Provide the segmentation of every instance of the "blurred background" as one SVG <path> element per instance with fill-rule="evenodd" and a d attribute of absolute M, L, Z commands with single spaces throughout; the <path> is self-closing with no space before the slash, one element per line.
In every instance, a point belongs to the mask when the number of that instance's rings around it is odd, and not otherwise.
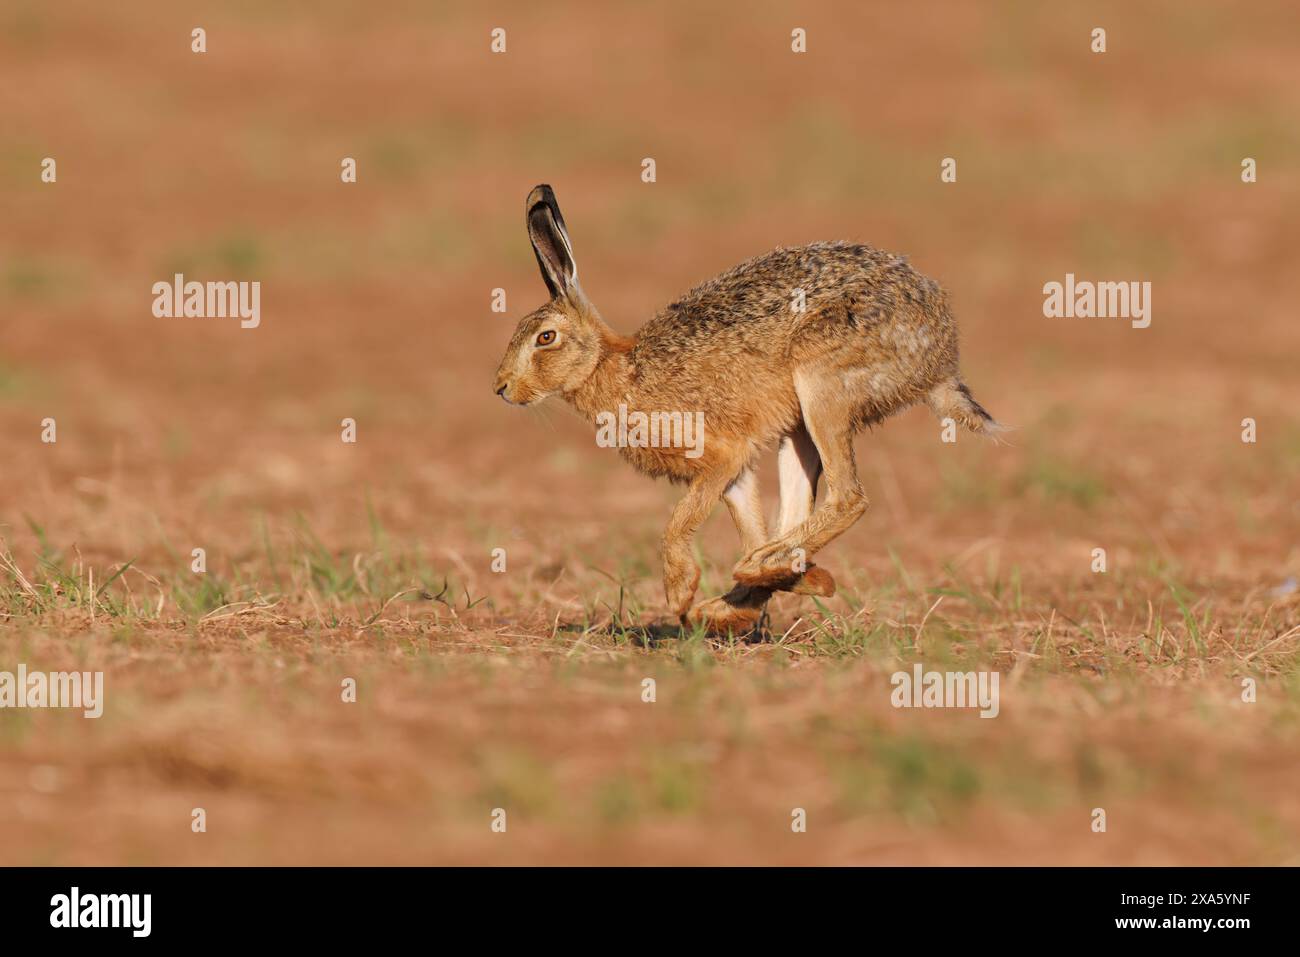
<path fill-rule="evenodd" d="M 894 512 L 877 508 L 857 534 L 864 543 L 889 524 L 931 520 L 933 494 L 998 498 L 1013 485 L 1069 484 L 1079 500 L 1105 485 L 1168 535 L 1192 535 L 1211 559 L 1225 537 L 1297 529 L 1293 481 L 1300 451 L 1291 374 L 1300 333 L 1294 320 L 1297 66 L 1293 12 L 1285 2 L 1255 4 L 1249 17 L 1209 5 L 1116 3 L 1063 11 L 1032 3 L 815 4 L 533 4 L 351 3 L 42 4 L 3 3 L 3 231 L 0 236 L 6 519 L 20 509 L 81 546 L 140 551 L 177 526 L 261 508 L 326 507 L 357 485 L 373 488 L 376 508 L 418 538 L 441 533 L 443 521 L 513 527 L 525 505 L 545 507 L 536 536 L 625 507 L 638 513 L 672 497 L 593 448 L 588 428 L 559 406 L 528 414 L 495 401 L 488 384 L 515 320 L 544 298 L 522 225 L 522 199 L 535 182 L 553 183 L 566 213 L 589 292 L 615 329 L 629 333 L 678 293 L 738 261 L 776 246 L 843 237 L 901 253 L 949 288 L 964 335 L 964 361 L 973 390 L 1002 419 L 1019 427 L 1017 457 L 932 447 L 937 428 L 920 410 L 863 442 L 895 462 Z M 1118 321 L 1044 319 L 1042 285 L 1065 276 L 1153 282 L 1154 323 L 1143 331 Z M 180 272 L 188 278 L 261 281 L 263 325 L 154 318 L 150 285 Z M 96 507 L 94 482 L 108 481 L 157 520 Z M 342 417 L 357 418 L 361 442 L 351 449 L 336 439 Z M 58 420 L 57 448 L 35 442 L 43 416 Z M 1242 417 L 1259 420 L 1260 444 L 1239 442 Z M 1089 51 L 1095 24 L 1109 31 L 1106 54 Z M 341 158 L 357 159 L 358 183 L 340 182 Z M 1241 183 L 1240 161 L 1257 159 L 1259 183 Z M 958 160 L 957 183 L 939 182 L 942 158 Z M 491 290 L 506 289 L 508 314 L 490 312 Z M 329 532 L 366 528 L 359 508 Z M 190 52 L 193 27 L 207 30 L 207 54 Z M 489 32 L 506 29 L 507 53 L 492 55 Z M 807 54 L 791 53 L 792 28 L 807 30 Z M 39 180 L 45 156 L 58 161 L 56 185 Z M 656 159 L 657 182 L 640 181 L 643 158 Z M 608 502 L 590 498 L 609 481 L 619 486 Z"/>

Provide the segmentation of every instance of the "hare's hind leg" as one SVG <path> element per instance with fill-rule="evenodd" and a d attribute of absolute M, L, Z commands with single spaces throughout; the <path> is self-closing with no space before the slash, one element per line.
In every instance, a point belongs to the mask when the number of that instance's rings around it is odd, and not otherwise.
<path fill-rule="evenodd" d="M 807 435 L 813 445 L 812 454 L 804 447 L 798 430 L 790 436 L 790 451 L 782 462 L 782 523 L 778 538 L 749 553 L 734 569 L 734 578 L 743 584 L 762 585 L 789 580 L 795 569 L 857 521 L 868 505 L 858 479 L 853 448 L 854 414 L 850 399 L 834 381 L 796 372 L 795 381 Z M 827 483 L 827 495 L 821 505 L 812 511 L 817 479 L 816 461 Z M 803 480 L 796 473 L 796 465 L 803 474 Z M 786 495 L 788 473 L 790 496 Z"/>

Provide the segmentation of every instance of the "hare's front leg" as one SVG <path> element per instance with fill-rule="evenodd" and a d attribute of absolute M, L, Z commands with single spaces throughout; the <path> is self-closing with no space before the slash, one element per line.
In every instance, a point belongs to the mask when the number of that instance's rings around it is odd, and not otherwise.
<path fill-rule="evenodd" d="M 805 426 L 800 422 L 791 432 L 783 437 L 778 449 L 780 504 L 778 537 L 787 536 L 809 518 L 814 508 L 818 482 L 822 473 L 822 462 L 816 447 Z M 834 578 L 825 568 L 808 564 L 804 554 L 802 562 L 796 562 L 795 572 L 803 571 L 788 589 L 799 594 L 827 597 L 834 596 L 836 589 Z"/>
<path fill-rule="evenodd" d="M 712 630 L 737 632 L 750 630 L 759 622 L 773 590 L 759 586 L 737 585 L 725 595 L 697 603 L 690 609 L 687 618 L 690 623 L 700 623 Z M 745 467 L 728 486 L 722 496 L 740 534 L 743 549 L 748 552 L 762 545 L 767 539 L 766 523 L 763 516 L 756 474 L 752 467 Z"/>
<path fill-rule="evenodd" d="M 691 543 L 695 533 L 705 520 L 728 483 L 729 475 L 703 474 L 692 480 L 685 495 L 675 507 L 662 540 L 665 595 L 670 609 L 684 624 L 699 582 L 700 571 L 693 558 Z"/>
<path fill-rule="evenodd" d="M 755 549 L 769 540 L 760 498 L 757 476 L 752 467 L 745 467 L 728 486 L 723 494 L 723 498 L 733 519 L 741 539 L 741 546 L 746 553 Z"/>

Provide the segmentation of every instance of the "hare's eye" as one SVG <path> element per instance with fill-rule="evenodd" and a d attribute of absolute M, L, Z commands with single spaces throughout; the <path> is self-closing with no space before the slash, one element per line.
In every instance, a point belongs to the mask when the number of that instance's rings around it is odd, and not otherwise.
<path fill-rule="evenodd" d="M 548 330 L 539 334 L 536 340 L 536 344 L 539 346 L 547 346 L 554 342 L 556 335 L 554 331 Z"/>

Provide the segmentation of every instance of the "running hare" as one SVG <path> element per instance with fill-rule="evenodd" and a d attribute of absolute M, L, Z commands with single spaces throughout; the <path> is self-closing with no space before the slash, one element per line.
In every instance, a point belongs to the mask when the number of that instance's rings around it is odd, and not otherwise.
<path fill-rule="evenodd" d="M 836 586 L 828 572 L 805 561 L 850 527 L 868 504 L 856 473 L 853 439 L 857 431 L 917 402 L 979 434 L 1001 429 L 960 380 L 956 329 L 944 291 L 900 258 L 864 245 L 836 242 L 772 251 L 712 278 L 661 310 L 632 338 L 610 329 L 582 291 L 570 238 L 552 189 L 540 184 L 526 198 L 526 226 L 551 301 L 520 320 L 496 374 L 495 392 L 514 405 L 527 406 L 558 394 L 593 423 L 677 414 L 703 421 L 704 441 L 693 447 L 673 443 L 619 440 L 620 452 L 638 471 L 686 484 L 687 492 L 675 508 L 663 537 L 664 587 L 669 606 L 685 622 L 701 622 L 715 629 L 738 629 L 754 625 L 774 590 L 831 596 Z M 732 513 L 746 554 L 734 569 L 735 587 L 724 596 L 692 606 L 699 579 L 690 541 L 720 497 Z M 780 503 L 778 529 L 770 536 L 762 513 L 754 465 L 761 451 L 779 442 Z M 828 493 L 814 510 L 817 483 L 824 473 Z"/>

